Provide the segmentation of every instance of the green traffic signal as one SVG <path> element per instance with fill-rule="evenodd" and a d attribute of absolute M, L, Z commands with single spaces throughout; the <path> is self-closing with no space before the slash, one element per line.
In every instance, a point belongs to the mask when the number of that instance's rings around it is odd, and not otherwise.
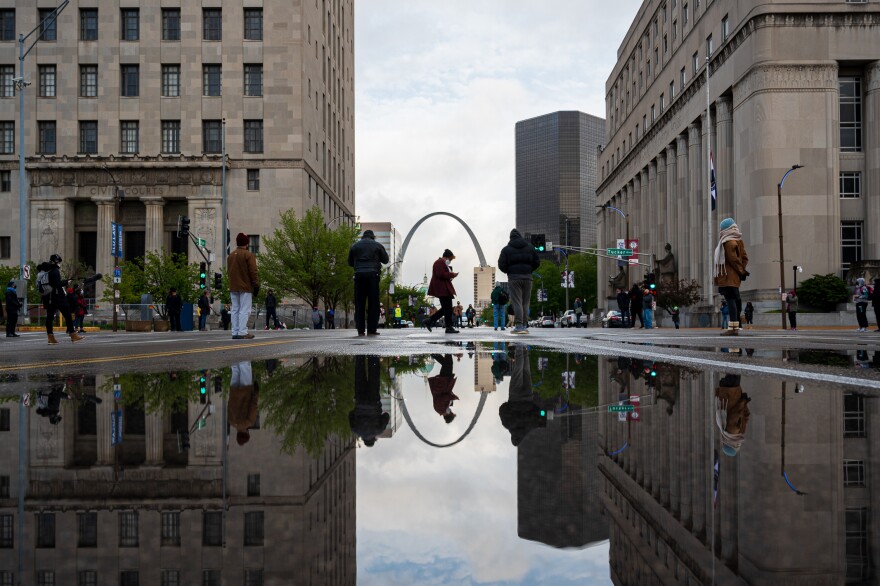
<path fill-rule="evenodd" d="M 205 395 L 207 393 L 206 382 L 206 377 L 202 376 L 200 379 L 199 386 L 200 384 L 199 390 L 201 395 Z"/>
<path fill-rule="evenodd" d="M 540 416 L 542 417 L 546 416 L 546 411 L 542 409 L 541 411 L 540 409 Z"/>

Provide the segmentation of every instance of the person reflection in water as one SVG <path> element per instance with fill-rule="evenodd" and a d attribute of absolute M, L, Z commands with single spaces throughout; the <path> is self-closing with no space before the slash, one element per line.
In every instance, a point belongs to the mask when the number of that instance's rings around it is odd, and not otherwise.
<path fill-rule="evenodd" d="M 355 357 L 355 407 L 349 414 L 349 422 L 352 432 L 361 438 L 367 447 L 372 447 L 375 443 L 377 438 L 386 428 L 390 420 L 390 415 L 382 410 L 380 394 L 380 360 L 378 356 L 368 356 L 360 355 Z"/>
<path fill-rule="evenodd" d="M 60 408 L 61 400 L 68 398 L 67 394 L 63 391 L 63 387 L 51 389 L 49 392 L 39 392 L 37 396 L 37 406 L 36 413 L 41 416 L 49 419 L 50 424 L 56 425 L 63 419 L 60 415 Z"/>
<path fill-rule="evenodd" d="M 536 403 L 532 385 L 528 350 L 525 346 L 515 345 L 511 369 L 508 400 L 498 409 L 502 424 L 511 433 L 511 441 L 514 446 L 518 446 L 532 430 L 541 427 L 546 427 L 546 419 L 542 408 Z"/>
<path fill-rule="evenodd" d="M 459 399 L 452 391 L 455 385 L 456 381 L 453 371 L 453 359 L 451 354 L 448 353 L 443 355 L 432 354 L 432 358 L 442 366 L 439 374 L 428 379 L 429 386 L 433 397 L 433 405 L 436 412 L 443 417 L 446 423 L 449 424 L 455 419 L 456 415 L 452 410 L 452 402 Z"/>
<path fill-rule="evenodd" d="M 253 427 L 256 421 L 258 413 L 258 388 L 253 379 L 251 362 L 243 361 L 232 365 L 232 369 L 228 407 L 228 423 L 237 430 L 236 438 L 238 445 L 244 445 L 250 438 L 249 429 Z"/>
<path fill-rule="evenodd" d="M 747 394 L 743 393 L 740 383 L 741 375 L 726 374 L 719 382 L 719 386 L 716 390 L 715 415 L 716 424 L 721 433 L 722 450 L 724 454 L 731 457 L 736 456 L 745 438 L 745 434 L 750 416 L 748 404 L 751 400 Z"/>

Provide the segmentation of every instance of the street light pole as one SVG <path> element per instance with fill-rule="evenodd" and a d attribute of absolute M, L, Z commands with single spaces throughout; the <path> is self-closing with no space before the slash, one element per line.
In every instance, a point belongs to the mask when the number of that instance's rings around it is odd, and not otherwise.
<path fill-rule="evenodd" d="M 603 204 L 595 206 L 604 209 L 612 209 L 624 217 L 626 226 L 625 243 L 625 247 L 629 244 L 630 236 L 630 216 L 621 210 L 608 204 Z M 625 259 L 626 265 L 626 288 L 628 291 L 630 282 L 629 273 L 630 266 L 628 259 Z"/>
<path fill-rule="evenodd" d="M 803 165 L 795 164 L 786 172 L 777 186 L 778 210 L 779 255 L 780 269 L 780 291 L 781 317 L 782 329 L 786 330 L 786 315 L 785 298 L 784 255 L 783 232 L 782 207 L 782 189 L 785 181 L 789 174 L 798 169 L 802 168 Z"/>
<path fill-rule="evenodd" d="M 105 164 L 101 167 L 110 177 L 114 185 L 114 207 L 111 242 L 115 241 L 115 245 L 112 249 L 114 267 L 113 278 L 113 310 L 112 331 L 116 333 L 118 326 L 118 319 L 117 304 L 119 301 L 119 292 L 117 278 L 119 263 L 119 254 L 122 243 L 121 244 L 122 231 L 119 227 L 119 211 L 121 196 L 117 181 L 115 177 Z"/>

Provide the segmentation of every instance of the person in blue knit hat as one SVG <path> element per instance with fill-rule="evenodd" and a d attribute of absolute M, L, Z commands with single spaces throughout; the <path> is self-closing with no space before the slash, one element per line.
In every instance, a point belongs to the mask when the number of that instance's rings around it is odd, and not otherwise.
<path fill-rule="evenodd" d="M 730 319 L 727 330 L 721 335 L 735 336 L 739 333 L 742 310 L 742 303 L 739 291 L 741 284 L 750 274 L 746 269 L 748 262 L 748 258 L 742 238 L 742 233 L 733 218 L 725 218 L 720 224 L 720 231 L 719 240 L 714 253 L 714 282 L 719 292 L 725 299 L 730 312 Z"/>

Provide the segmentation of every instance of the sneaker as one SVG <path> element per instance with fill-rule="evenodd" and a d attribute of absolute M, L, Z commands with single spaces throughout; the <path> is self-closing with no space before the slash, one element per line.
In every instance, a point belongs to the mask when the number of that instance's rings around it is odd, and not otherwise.
<path fill-rule="evenodd" d="M 427 320 L 423 323 L 425 323 L 425 326 L 430 333 L 432 330 L 432 325 L 431 320 Z"/>
<path fill-rule="evenodd" d="M 381 334 L 377 331 L 373 331 L 371 332 L 367 332 L 367 335 L 370 336 L 378 336 Z"/>
<path fill-rule="evenodd" d="M 494 331 L 498 331 L 498 328 L 496 327 L 495 326 Z"/>
<path fill-rule="evenodd" d="M 365 332 L 358 332 L 357 336 L 358 334 L 359 338 L 360 336 L 364 336 L 366 335 Z"/>
<path fill-rule="evenodd" d="M 460 333 L 459 330 L 457 330 L 453 328 L 446 328 L 445 333 L 448 334 L 456 334 Z"/>
<path fill-rule="evenodd" d="M 240 339 L 253 339 L 256 337 L 252 334 L 249 333 L 241 336 L 240 335 Z"/>

